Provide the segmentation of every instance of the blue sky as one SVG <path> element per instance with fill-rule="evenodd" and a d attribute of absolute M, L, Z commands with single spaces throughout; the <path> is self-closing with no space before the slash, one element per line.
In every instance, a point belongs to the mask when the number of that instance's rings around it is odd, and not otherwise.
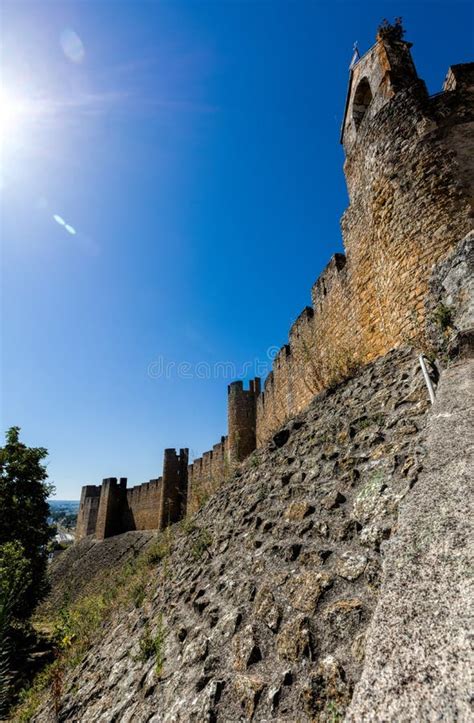
<path fill-rule="evenodd" d="M 417 66 L 431 93 L 440 90 L 448 65 L 472 59 L 472 12 L 468 3 L 266 2 L 12 2 L 2 0 L 0 39 L 2 103 L 1 130 L 2 352 L 2 429 L 19 424 L 26 443 L 49 448 L 49 470 L 59 498 L 79 498 L 81 484 L 98 483 L 105 476 L 128 476 L 130 486 L 160 474 L 163 447 L 188 446 L 197 457 L 226 432 L 226 385 L 246 362 L 260 361 L 264 370 L 271 350 L 285 343 L 290 324 L 310 299 L 310 288 L 332 254 L 343 249 L 338 221 L 347 203 L 339 135 L 353 42 L 357 40 L 362 53 L 372 45 L 379 20 L 402 14 Z M 213 365 L 221 361 L 235 365 L 226 376 Z"/>

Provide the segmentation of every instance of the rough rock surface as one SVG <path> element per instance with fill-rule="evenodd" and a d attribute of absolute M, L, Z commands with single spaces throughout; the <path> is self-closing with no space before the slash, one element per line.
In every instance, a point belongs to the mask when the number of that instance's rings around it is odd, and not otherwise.
<path fill-rule="evenodd" d="M 364 663 L 365 634 L 377 603 L 381 576 L 381 543 L 389 538 L 396 523 L 399 502 L 413 494 L 421 467 L 428 398 L 415 353 L 400 348 L 362 369 L 356 377 L 317 397 L 306 411 L 278 432 L 266 447 L 253 454 L 189 523 L 174 527 L 171 554 L 151 572 L 144 605 L 121 610 L 104 628 L 80 665 L 65 677 L 59 719 L 65 721 L 210 721 L 267 720 L 292 721 L 334 720 L 346 710 Z M 164 666 L 158 676 L 154 657 L 142 662 L 138 656 L 144 630 L 164 633 Z M 45 703 L 34 720 L 51 721 L 55 718 Z M 91 546 L 89 554 L 101 554 L 99 545 Z"/>
<path fill-rule="evenodd" d="M 470 346 L 474 337 L 474 231 L 471 231 L 446 259 L 436 266 L 431 276 L 429 293 L 426 299 L 427 333 L 430 344 L 441 362 L 445 362 L 447 358 L 461 354 Z"/>
<path fill-rule="evenodd" d="M 84 594 L 95 591 L 105 570 L 109 573 L 125 564 L 140 553 L 150 543 L 154 536 L 154 532 L 130 532 L 98 542 L 91 537 L 87 537 L 57 556 L 52 562 L 49 569 L 49 578 L 51 586 L 51 592 L 38 611 L 41 615 L 52 609 L 56 609 L 63 604 L 65 600 L 71 601 Z"/>
<path fill-rule="evenodd" d="M 378 604 L 368 632 L 365 665 L 362 677 L 356 688 L 347 719 L 351 721 L 390 721 L 421 720 L 472 721 L 472 693 L 474 686 L 472 667 L 474 652 L 472 643 L 474 586 L 469 570 L 474 568 L 474 529 L 474 360 L 461 361 L 447 369 L 442 376 L 437 398 L 428 422 L 424 468 L 414 488 L 401 504 L 397 533 L 384 546 L 384 576 Z"/>

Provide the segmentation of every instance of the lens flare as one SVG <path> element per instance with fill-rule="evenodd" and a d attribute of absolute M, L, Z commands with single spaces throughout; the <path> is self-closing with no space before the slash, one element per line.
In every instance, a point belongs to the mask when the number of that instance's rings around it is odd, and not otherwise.
<path fill-rule="evenodd" d="M 70 234 L 75 236 L 77 232 L 75 228 L 71 225 L 66 222 L 60 215 L 56 214 L 54 214 L 52 218 Z"/>
<path fill-rule="evenodd" d="M 72 62 L 78 64 L 83 61 L 85 54 L 84 46 L 80 38 L 76 32 L 70 28 L 66 28 L 61 32 L 60 39 L 60 43 L 65 56 Z"/>

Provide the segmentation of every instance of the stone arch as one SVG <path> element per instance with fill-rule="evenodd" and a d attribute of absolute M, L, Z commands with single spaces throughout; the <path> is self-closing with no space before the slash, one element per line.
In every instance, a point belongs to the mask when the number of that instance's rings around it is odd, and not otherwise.
<path fill-rule="evenodd" d="M 367 77 L 363 77 L 359 83 L 354 94 L 352 109 L 352 114 L 356 129 L 358 128 L 372 100 L 372 92 Z"/>

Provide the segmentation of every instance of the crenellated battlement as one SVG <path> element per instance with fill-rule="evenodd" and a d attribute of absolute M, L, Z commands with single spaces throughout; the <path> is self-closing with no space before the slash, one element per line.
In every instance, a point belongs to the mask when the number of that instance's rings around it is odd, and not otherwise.
<path fill-rule="evenodd" d="M 308 325 L 312 324 L 314 316 L 314 311 L 312 307 L 306 306 L 303 310 L 299 315 L 290 328 L 289 335 L 289 346 L 291 351 L 293 340 L 301 335 L 307 329 Z"/>
<path fill-rule="evenodd" d="M 347 259 L 345 255 L 337 252 L 331 259 L 312 287 L 311 294 L 314 311 L 323 311 L 325 301 L 336 283 L 344 283 L 346 276 L 344 273 Z"/>
<path fill-rule="evenodd" d="M 290 327 L 288 342 L 279 349 L 262 389 L 259 377 L 250 381 L 248 390 L 240 380 L 228 384 L 228 435 L 189 465 L 186 450 L 166 450 L 162 477 L 126 491 L 126 479 L 109 478 L 100 486 L 83 487 L 77 530 L 78 538 L 95 533 L 99 539 L 127 529 L 160 529 L 199 507 L 203 501 L 228 475 L 231 470 L 268 439 L 290 418 L 302 411 L 317 393 L 350 375 L 358 365 L 372 360 L 403 343 L 417 343 L 424 332 L 426 318 L 425 301 L 431 269 L 472 229 L 474 200 L 474 63 L 451 66 L 448 71 L 442 92 L 430 97 L 423 81 L 418 76 L 410 53 L 411 44 L 402 39 L 401 26 L 383 26 L 374 45 L 351 66 L 341 134 L 345 155 L 344 170 L 350 201 L 341 221 L 345 254 L 335 253 L 311 289 L 311 306 L 306 306 Z"/>
<path fill-rule="evenodd" d="M 163 475 L 127 490 L 127 478 L 105 478 L 101 486 L 84 486 L 82 490 L 76 533 L 76 539 L 81 539 L 86 536 L 93 535 L 99 540 L 130 530 L 162 529 L 182 518 L 186 509 L 188 449 L 181 449 L 178 454 L 175 449 L 167 449 L 164 454 Z"/>

